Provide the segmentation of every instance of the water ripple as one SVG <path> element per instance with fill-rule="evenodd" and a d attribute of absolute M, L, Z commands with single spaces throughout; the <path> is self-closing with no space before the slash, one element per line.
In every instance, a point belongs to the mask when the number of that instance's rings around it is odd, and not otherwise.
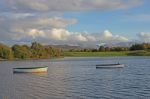
<path fill-rule="evenodd" d="M 117 61 L 112 57 L 105 57 L 103 58 L 94 57 L 90 58 L 74 58 L 54 59 L 50 61 L 48 60 L 38 61 L 24 61 L 18 62 L 20 61 L 0 62 L 0 66 L 4 68 L 0 70 L 0 99 L 150 99 L 150 68 L 149 66 L 150 62 L 150 57 L 120 57 L 120 62 L 127 65 L 122 69 L 95 69 L 95 65 L 99 63 L 105 63 L 109 62 L 114 63 Z M 12 74 L 12 68 L 18 66 L 30 66 L 36 66 L 45 65 L 49 66 L 48 73 L 44 74 Z"/>

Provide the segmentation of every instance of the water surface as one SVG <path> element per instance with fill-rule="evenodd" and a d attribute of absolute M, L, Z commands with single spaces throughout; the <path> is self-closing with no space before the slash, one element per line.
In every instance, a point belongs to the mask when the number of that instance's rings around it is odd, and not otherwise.
<path fill-rule="evenodd" d="M 95 57 L 91 57 L 87 58 L 83 57 L 79 58 L 67 58 L 47 60 L 22 61 L 0 61 L 0 99 L 146 99 L 150 99 L 150 57 Z M 31 66 L 49 66 L 48 73 L 34 74 L 13 74 L 12 68 L 17 67 L 29 67 Z M 95 66 L 96 64 L 109 63 L 117 63 L 118 61 L 126 66 L 122 69 L 96 69 Z"/>

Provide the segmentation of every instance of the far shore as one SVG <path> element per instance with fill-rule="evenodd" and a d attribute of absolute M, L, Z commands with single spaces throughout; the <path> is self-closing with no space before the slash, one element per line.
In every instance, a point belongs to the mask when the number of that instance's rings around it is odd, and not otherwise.
<path fill-rule="evenodd" d="M 0 59 L 0 61 L 18 61 L 33 60 L 40 60 L 51 59 L 55 59 L 67 57 L 110 57 L 125 56 L 123 57 L 128 56 L 150 56 L 150 52 L 148 51 L 141 50 L 137 51 L 121 51 L 115 52 L 117 51 L 112 52 L 114 51 L 106 52 L 63 52 L 60 57 L 56 57 L 46 58 L 38 58 L 24 59 Z"/>
<path fill-rule="evenodd" d="M 116 52 L 118 51 L 103 52 L 65 52 L 63 53 L 64 57 L 106 57 L 121 56 L 150 56 L 150 52 L 148 51 L 142 50 L 138 50 L 140 51 L 120 51 Z"/>
<path fill-rule="evenodd" d="M 52 59 L 65 58 L 63 56 L 61 57 L 57 57 L 45 58 L 38 58 L 32 59 L 34 58 L 28 59 L 0 59 L 0 61 L 26 61 L 30 60 L 28 61 L 41 60 L 45 60 Z"/>

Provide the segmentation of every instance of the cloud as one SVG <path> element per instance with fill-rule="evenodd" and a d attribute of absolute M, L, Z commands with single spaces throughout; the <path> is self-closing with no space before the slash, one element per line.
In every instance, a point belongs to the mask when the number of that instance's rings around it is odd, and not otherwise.
<path fill-rule="evenodd" d="M 72 18 L 68 19 L 67 19 L 60 17 L 45 17 L 25 15 L 27 17 L 22 18 L 18 17 L 18 18 L 11 16 L 13 17 L 1 15 L 0 18 L 0 38 L 1 40 L 8 39 L 18 39 L 18 40 L 26 36 L 27 33 L 30 33 L 30 35 L 37 34 L 33 32 L 38 32 L 34 30 L 36 29 L 39 30 L 49 30 L 53 28 L 64 28 L 68 26 L 69 25 L 75 24 L 77 21 L 77 20 Z M 40 31 L 39 33 L 41 33 Z"/>
<path fill-rule="evenodd" d="M 55 28 L 48 30 L 38 30 L 34 29 L 30 31 L 33 31 L 30 33 L 29 31 L 28 36 L 29 37 L 33 37 L 31 38 L 35 37 L 33 38 L 37 37 L 43 39 L 41 38 L 48 40 L 55 41 L 66 42 L 70 43 L 75 42 L 83 42 L 88 41 L 86 37 L 87 36 L 85 36 L 81 33 L 75 32 L 71 32 L 65 29 L 59 28 L 61 29 Z"/>
<path fill-rule="evenodd" d="M 9 20 L 14 22 L 12 23 L 15 23 L 16 26 L 17 24 L 17 27 L 21 25 L 23 25 L 23 27 L 31 27 L 46 28 L 64 28 L 69 25 L 74 24 L 78 21 L 77 20 L 72 18 L 71 19 L 67 19 L 60 17 L 40 17 L 34 16 L 36 17 L 28 17 L 20 20 L 16 19 Z"/>
<path fill-rule="evenodd" d="M 125 42 L 129 41 L 128 39 L 122 36 L 117 35 L 113 35 L 112 33 L 107 30 L 106 30 L 102 33 L 94 33 L 96 34 L 90 33 L 86 33 L 82 32 L 84 33 L 76 32 L 71 32 L 65 29 L 52 28 L 54 29 L 47 30 L 31 29 L 26 35 L 26 36 L 21 38 L 20 40 L 23 40 L 28 38 L 29 41 L 29 37 L 31 42 L 34 37 L 35 40 L 39 40 L 41 42 L 45 42 L 53 44 L 64 44 L 75 45 L 79 45 L 83 47 L 83 46 L 86 47 L 97 46 L 95 45 L 101 43 L 99 42 L 112 43 Z"/>
<path fill-rule="evenodd" d="M 109 30 L 106 30 L 102 33 L 101 38 L 103 41 L 104 42 L 113 42 L 111 43 L 116 42 L 125 42 L 129 41 L 128 38 L 121 36 L 117 35 L 113 35 Z"/>
<path fill-rule="evenodd" d="M 142 42 L 150 42 L 150 33 L 140 32 L 142 33 L 139 33 L 137 34 L 139 38 Z"/>
<path fill-rule="evenodd" d="M 48 36 L 49 34 L 49 38 L 55 40 L 67 40 L 68 36 L 70 36 L 70 32 L 63 29 L 59 29 L 53 28 L 55 29 L 50 30 Z"/>
<path fill-rule="evenodd" d="M 75 11 L 83 11 L 100 10 L 106 10 L 121 9 L 125 9 L 141 5 L 142 3 L 142 1 L 140 0 L 107 0 L 2 0 L 0 3 L 1 8 L 2 6 L 1 13 L 2 11 L 13 12 L 11 11 L 18 12 L 36 12 L 34 11 L 41 12 L 58 11 L 58 12 Z"/>
<path fill-rule="evenodd" d="M 15 14 L 11 17 L 7 15 L 1 15 L 0 18 L 0 28 L 1 32 L 0 33 L 0 37 L 1 41 L 6 41 L 6 40 L 10 41 L 10 40 L 14 41 L 27 42 L 31 42 L 34 40 L 32 39 L 39 41 L 39 42 L 43 42 L 51 44 L 68 44 L 75 45 L 88 46 L 92 46 L 97 44 L 101 42 L 109 43 L 118 42 L 127 42 L 128 40 L 128 39 L 122 36 L 117 35 L 113 35 L 109 30 L 105 30 L 104 32 L 100 33 L 95 33 L 79 32 L 75 32 L 69 31 L 65 28 L 68 26 L 76 23 L 77 21 L 77 19 L 71 18 L 67 19 L 62 17 L 56 17 L 40 16 L 36 16 L 29 14 L 24 14 L 23 16 L 25 17 L 21 17 L 22 15 L 18 15 L 18 13 L 16 18 Z"/>
<path fill-rule="evenodd" d="M 78 21 L 77 20 L 72 18 L 73 19 L 65 19 L 61 17 L 49 17 L 51 18 L 47 17 L 37 17 L 39 18 L 35 18 L 31 21 L 34 21 L 30 24 L 34 23 L 40 26 L 47 26 L 45 27 L 49 26 L 47 27 L 58 28 L 64 28 L 69 25 L 74 24 Z"/>
<path fill-rule="evenodd" d="M 35 39 L 37 37 L 45 37 L 45 33 L 43 31 L 35 29 L 32 29 L 27 32 L 29 36 L 30 36 Z"/>
<path fill-rule="evenodd" d="M 15 41 L 24 42 L 31 41 L 34 39 L 43 42 L 47 42 L 57 44 L 69 44 L 87 46 L 91 46 L 101 42 L 109 43 L 116 42 L 125 42 L 129 41 L 128 38 L 119 35 L 115 35 L 108 30 L 102 31 L 104 32 L 94 33 L 76 32 L 68 31 L 66 28 L 67 26 L 75 24 L 79 21 L 78 20 L 74 18 L 65 18 L 63 17 L 65 12 L 75 12 L 96 11 L 103 11 L 116 10 L 120 10 L 132 8 L 138 6 L 139 6 L 145 1 L 139 0 L 1 0 L 0 3 L 1 8 L 0 11 L 0 40 L 3 41 Z M 137 16 L 137 19 L 144 19 L 149 20 L 149 15 L 143 15 L 145 14 Z M 147 38 L 142 33 L 140 39 L 142 39 Z"/>
<path fill-rule="evenodd" d="M 45 36 L 49 39 L 64 41 L 66 42 L 66 41 L 71 43 L 72 42 L 78 42 L 76 43 L 83 42 L 97 42 L 101 41 L 106 42 L 125 42 L 129 41 L 128 39 L 122 36 L 117 35 L 113 35 L 112 33 L 107 30 L 106 30 L 102 33 L 94 33 L 96 34 L 90 33 L 85 33 L 75 32 L 71 32 L 65 29 L 58 29 L 54 28 L 54 29 L 46 31 L 45 32 L 47 36 Z"/>

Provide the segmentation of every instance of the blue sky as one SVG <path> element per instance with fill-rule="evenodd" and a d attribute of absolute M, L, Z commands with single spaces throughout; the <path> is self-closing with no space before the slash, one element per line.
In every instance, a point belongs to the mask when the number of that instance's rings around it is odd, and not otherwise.
<path fill-rule="evenodd" d="M 115 34 L 126 36 L 131 39 L 135 39 L 136 34 L 140 32 L 149 32 L 150 30 L 149 25 L 150 27 L 150 5 L 149 7 L 150 1 L 145 1 L 144 4 L 141 5 L 137 7 L 129 9 L 122 10 L 104 11 L 97 11 L 87 12 L 81 13 L 83 12 L 77 13 L 65 13 L 65 17 L 72 17 L 78 19 L 79 22 L 76 24 L 72 26 L 69 26 L 68 29 L 74 31 L 87 31 L 93 33 L 91 32 L 96 32 L 96 33 L 104 30 L 107 29 L 114 33 Z M 145 15 L 145 18 L 144 16 L 139 19 L 140 14 L 141 15 Z M 146 18 L 147 15 L 147 20 Z"/>
<path fill-rule="evenodd" d="M 150 42 L 150 5 L 149 7 L 150 1 L 148 0 L 55 0 L 0 0 L 0 42 L 3 43 L 13 44 L 14 43 L 28 43 L 34 41 L 38 41 L 42 43 L 49 44 L 60 44 L 81 45 L 92 46 L 97 44 L 100 42 L 108 43 L 131 42 L 133 41 Z"/>

